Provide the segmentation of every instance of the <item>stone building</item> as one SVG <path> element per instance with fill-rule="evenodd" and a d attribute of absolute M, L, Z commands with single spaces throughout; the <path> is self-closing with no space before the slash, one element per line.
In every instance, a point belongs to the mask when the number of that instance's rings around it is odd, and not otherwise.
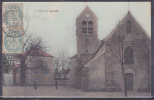
<path fill-rule="evenodd" d="M 31 85 L 35 84 L 33 83 L 35 82 L 39 85 L 53 85 L 55 84 L 54 79 L 54 57 L 51 55 L 47 53 L 42 50 L 38 50 L 40 49 L 36 50 L 32 50 L 30 54 L 28 56 L 26 60 L 27 67 L 26 74 L 26 84 Z M 18 64 L 14 67 L 18 70 L 15 70 L 15 73 L 17 74 L 14 75 L 15 79 L 15 85 L 20 84 L 20 64 Z M 28 51 L 24 52 L 27 53 L 27 52 Z"/>
<path fill-rule="evenodd" d="M 136 20 L 133 16 L 129 10 L 126 15 L 105 39 L 101 40 L 98 39 L 98 22 L 97 16 L 93 13 L 91 9 L 87 6 L 76 19 L 76 23 L 77 29 L 76 28 L 77 44 L 77 54 L 72 57 L 70 61 L 71 67 L 70 78 L 70 86 L 81 89 L 83 91 L 124 91 L 124 84 L 121 64 L 120 61 L 123 61 L 124 70 L 124 74 L 126 81 L 126 85 L 127 91 L 150 91 L 150 69 L 151 65 L 150 56 L 151 44 L 150 37 Z M 118 41 L 123 40 L 123 45 Z"/>

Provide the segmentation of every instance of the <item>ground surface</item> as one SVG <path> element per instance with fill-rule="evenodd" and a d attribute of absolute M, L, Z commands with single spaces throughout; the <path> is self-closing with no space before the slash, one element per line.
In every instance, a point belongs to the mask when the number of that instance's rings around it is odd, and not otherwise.
<path fill-rule="evenodd" d="M 47 97 L 64 98 L 64 97 L 71 98 L 82 98 L 80 97 L 85 98 L 115 98 L 124 97 L 124 93 L 122 92 L 83 92 L 79 89 L 75 89 L 68 86 L 58 86 L 58 89 L 56 90 L 55 86 L 38 86 L 37 90 L 34 90 L 34 87 L 32 86 L 23 87 L 19 86 L 3 86 L 3 96 L 6 97 L 10 96 L 12 97 L 23 96 L 21 97 L 25 96 L 28 97 L 26 96 L 33 97 Z M 150 93 L 142 92 L 128 92 L 128 97 L 149 97 L 150 95 Z"/>

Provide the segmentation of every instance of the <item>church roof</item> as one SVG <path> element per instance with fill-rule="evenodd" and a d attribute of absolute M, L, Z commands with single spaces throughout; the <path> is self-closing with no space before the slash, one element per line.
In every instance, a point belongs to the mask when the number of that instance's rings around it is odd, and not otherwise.
<path fill-rule="evenodd" d="M 119 23 L 111 32 L 105 39 L 101 40 L 101 43 L 97 50 L 96 49 L 95 56 L 97 53 L 104 44 L 106 40 L 107 41 L 110 37 L 111 38 L 113 34 L 114 34 L 117 29 L 117 26 L 121 24 L 122 23 L 124 23 L 122 22 L 128 18 L 131 18 L 134 22 L 135 20 L 136 25 L 137 23 L 138 25 L 144 32 L 148 38 L 150 38 L 146 31 L 144 30 L 138 22 L 133 16 L 130 11 L 128 11 L 124 18 L 119 22 Z"/>
<path fill-rule="evenodd" d="M 42 50 L 38 49 L 36 50 L 32 50 L 30 54 L 28 55 L 31 56 L 35 56 L 48 57 L 53 57 L 53 56 L 49 54 Z M 24 54 L 28 53 L 29 50 L 28 49 L 25 53 L 24 51 Z"/>
<path fill-rule="evenodd" d="M 70 58 L 76 58 L 77 56 L 77 54 L 72 57 Z"/>
<path fill-rule="evenodd" d="M 20 66 L 20 64 L 18 64 L 14 66 L 16 67 L 14 68 L 19 68 Z"/>
<path fill-rule="evenodd" d="M 87 6 L 85 8 L 80 14 L 77 18 L 77 19 L 81 16 L 83 15 L 83 17 L 85 13 L 89 13 L 94 16 L 95 16 L 96 19 L 98 19 L 96 15 L 94 13 L 90 8 L 91 7 Z"/>
<path fill-rule="evenodd" d="M 101 39 L 101 44 L 100 45 L 96 51 L 94 55 L 98 54 L 97 53 L 101 48 L 104 44 L 105 43 L 104 38 L 102 41 Z"/>
<path fill-rule="evenodd" d="M 132 12 L 128 11 L 124 18 L 120 21 L 119 22 L 118 24 L 111 32 L 105 39 L 106 42 L 109 38 L 113 37 L 112 36 L 115 32 L 117 28 L 117 26 L 124 22 L 124 20 L 126 20 L 128 18 L 132 19 L 144 32 L 149 39 L 150 37 L 147 33 L 138 22 L 131 13 Z"/>

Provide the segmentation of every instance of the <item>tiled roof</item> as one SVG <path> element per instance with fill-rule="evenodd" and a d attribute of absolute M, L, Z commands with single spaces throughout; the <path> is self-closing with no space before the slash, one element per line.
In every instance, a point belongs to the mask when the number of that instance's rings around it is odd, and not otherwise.
<path fill-rule="evenodd" d="M 36 50 L 32 50 L 30 54 L 28 55 L 31 56 L 38 56 L 49 57 L 53 57 L 53 56 L 49 54 L 42 50 L 38 50 L 40 49 Z M 28 53 L 28 50 L 24 53 L 24 54 Z"/>
<path fill-rule="evenodd" d="M 18 64 L 14 66 L 16 67 L 14 68 L 19 68 L 20 66 L 20 64 Z"/>

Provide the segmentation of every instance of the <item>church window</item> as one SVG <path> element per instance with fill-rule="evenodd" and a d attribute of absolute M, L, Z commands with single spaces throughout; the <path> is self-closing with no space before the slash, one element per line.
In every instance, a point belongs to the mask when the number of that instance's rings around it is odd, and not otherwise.
<path fill-rule="evenodd" d="M 82 33 L 87 33 L 87 23 L 88 22 L 84 21 L 82 23 Z"/>
<path fill-rule="evenodd" d="M 124 52 L 124 63 L 127 64 L 133 64 L 133 55 L 134 51 L 133 48 L 129 47 L 127 47 Z"/>
<path fill-rule="evenodd" d="M 94 22 L 90 21 L 88 23 L 88 33 L 93 33 L 93 23 Z"/>
<path fill-rule="evenodd" d="M 129 21 L 127 21 L 126 26 L 126 31 L 127 33 L 131 33 L 131 22 Z"/>

